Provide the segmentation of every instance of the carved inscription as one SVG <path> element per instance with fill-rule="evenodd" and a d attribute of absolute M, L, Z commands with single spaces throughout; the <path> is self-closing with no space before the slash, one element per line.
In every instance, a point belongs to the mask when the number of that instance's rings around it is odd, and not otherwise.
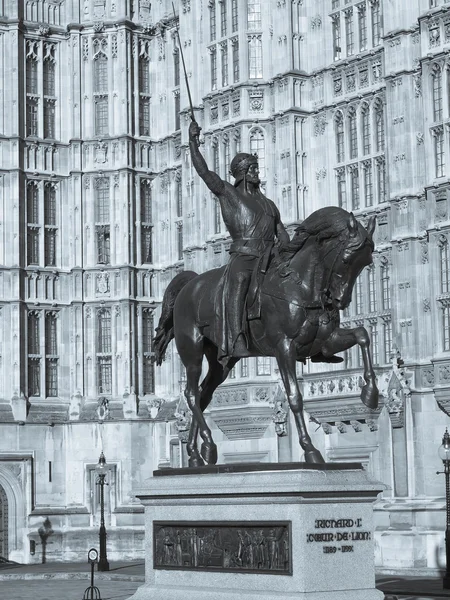
<path fill-rule="evenodd" d="M 226 522 L 220 523 L 198 522 L 155 522 L 153 524 L 154 560 L 154 568 L 158 569 L 223 571 L 224 572 L 259 573 L 288 575 L 292 574 L 291 561 L 291 547 L 290 522 Z"/>
<path fill-rule="evenodd" d="M 316 543 L 322 543 L 323 553 L 327 554 L 348 553 L 354 552 L 354 543 L 359 542 L 370 541 L 372 538 L 371 532 L 362 529 L 363 525 L 361 518 L 353 519 L 316 519 L 314 525 L 314 532 L 309 532 L 305 535 L 307 544 Z"/>

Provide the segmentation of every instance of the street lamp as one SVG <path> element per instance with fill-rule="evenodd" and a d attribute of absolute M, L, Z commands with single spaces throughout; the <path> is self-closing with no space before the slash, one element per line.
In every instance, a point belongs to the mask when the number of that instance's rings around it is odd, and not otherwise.
<path fill-rule="evenodd" d="M 102 451 L 100 455 L 99 461 L 96 467 L 98 478 L 96 483 L 100 486 L 100 502 L 101 516 L 99 534 L 99 539 L 100 549 L 98 565 L 98 571 L 109 571 L 109 563 L 107 559 L 106 540 L 107 535 L 105 526 L 104 515 L 104 486 L 109 484 L 105 483 L 107 473 L 106 460 L 103 451 Z"/>
<path fill-rule="evenodd" d="M 447 427 L 443 436 L 442 444 L 439 448 L 439 456 L 443 462 L 444 466 L 444 471 L 446 483 L 446 526 L 445 537 L 446 559 L 446 571 L 443 580 L 443 589 L 450 589 L 450 509 L 450 436 Z M 438 471 L 437 473 L 443 473 Z"/>

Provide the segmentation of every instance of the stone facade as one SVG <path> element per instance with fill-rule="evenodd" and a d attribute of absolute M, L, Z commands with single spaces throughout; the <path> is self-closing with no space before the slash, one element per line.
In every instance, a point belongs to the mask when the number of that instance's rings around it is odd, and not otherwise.
<path fill-rule="evenodd" d="M 229 161 L 238 150 L 258 153 L 264 190 L 274 199 L 289 230 L 318 207 L 340 203 L 364 222 L 377 214 L 375 265 L 362 274 L 352 305 L 342 318 L 347 327 L 364 324 L 371 334 L 381 393 L 380 411 L 369 414 L 358 399 L 362 364 L 356 349 L 346 353 L 342 367 L 298 366 L 314 441 L 329 461 L 362 461 L 376 477 L 390 486 L 376 506 L 378 569 L 420 572 L 437 568 L 441 562 L 444 519 L 444 490 L 437 450 L 450 413 L 450 254 L 448 250 L 450 182 L 449 130 L 450 114 L 449 75 L 450 27 L 443 0 L 391 3 L 381 0 L 281 0 L 271 3 L 254 0 L 181 0 L 173 16 L 171 2 L 139 0 L 0 0 L 0 291 L 0 523 L 8 522 L 1 552 L 16 561 L 41 560 L 40 529 L 48 516 L 52 531 L 47 544 L 48 560 L 84 559 L 86 549 L 95 543 L 99 509 L 93 468 L 103 448 L 111 471 L 107 500 L 108 551 L 111 558 L 143 555 L 143 515 L 131 492 L 160 465 L 185 465 L 183 445 L 189 421 L 181 396 L 185 376 L 173 346 L 160 370 L 153 371 L 151 337 L 163 292 L 174 275 L 182 269 L 201 271 L 224 264 L 230 243 L 215 200 L 192 169 L 186 143 L 190 114 L 175 26 L 178 22 L 195 114 L 203 129 L 203 151 L 210 166 L 227 178 Z M 242 360 L 226 385 L 216 393 L 208 418 L 219 446 L 220 462 L 301 460 L 273 359 Z"/>

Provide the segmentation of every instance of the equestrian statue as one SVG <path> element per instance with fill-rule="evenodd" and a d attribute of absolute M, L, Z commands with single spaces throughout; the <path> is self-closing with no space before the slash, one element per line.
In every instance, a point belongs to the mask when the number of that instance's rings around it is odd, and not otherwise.
<path fill-rule="evenodd" d="M 231 370 L 241 358 L 252 356 L 272 356 L 276 358 L 285 390 L 296 424 L 305 462 L 324 463 L 322 455 L 313 445 L 304 420 L 302 396 L 296 376 L 296 362 L 308 359 L 325 362 L 341 362 L 335 355 L 359 344 L 364 364 L 364 384 L 361 391 L 361 400 L 370 410 L 378 406 L 378 392 L 371 357 L 369 335 L 364 327 L 341 328 L 339 312 L 349 306 L 355 281 L 365 267 L 372 263 L 374 218 L 370 219 L 366 230 L 347 210 L 336 207 L 326 207 L 315 211 L 299 225 L 290 241 L 275 204 L 261 193 L 257 157 L 240 152 L 231 163 L 231 171 L 235 179 L 234 185 L 224 180 L 208 168 L 199 148 L 198 139 L 201 127 L 193 119 L 188 130 L 192 162 L 199 175 L 219 200 L 224 221 L 231 236 L 230 259 L 226 266 L 200 274 L 190 271 L 181 272 L 170 282 L 164 294 L 161 315 L 154 340 L 155 361 L 160 366 L 170 341 L 174 338 L 180 358 L 186 369 L 185 397 L 192 414 L 187 450 L 191 467 L 217 463 L 217 449 L 203 414 L 219 385 L 225 381 Z M 204 355 L 210 368 L 204 379 L 200 382 Z M 202 439 L 200 452 L 196 444 L 199 432 Z"/>
<path fill-rule="evenodd" d="M 174 338 L 180 358 L 186 369 L 185 397 L 192 414 L 187 449 L 190 468 L 217 463 L 217 449 L 203 414 L 210 403 L 214 392 L 241 358 L 252 356 L 272 356 L 276 359 L 307 463 L 323 463 L 324 459 L 311 441 L 303 415 L 303 400 L 296 376 L 296 361 L 341 362 L 341 358 L 333 355 L 359 344 L 364 364 L 364 384 L 361 391 L 361 400 L 370 410 L 378 406 L 378 391 L 371 357 L 369 335 L 364 327 L 340 328 L 339 311 L 348 307 L 356 279 L 365 267 L 372 263 L 374 218 L 369 219 L 367 230 L 352 214 L 339 207 L 327 207 L 317 210 L 302 222 L 291 241 L 276 207 L 261 191 L 257 156 L 240 152 L 231 160 L 230 171 L 236 181 L 231 184 L 209 169 L 199 149 L 200 128 L 195 117 L 178 29 L 178 38 L 191 113 L 189 144 L 192 164 L 209 189 L 219 200 L 223 220 L 232 239 L 228 265 L 199 274 L 192 271 L 181 272 L 170 282 L 164 293 L 161 313 L 154 340 L 154 360 L 161 366 L 169 343 Z M 204 356 L 210 368 L 200 383 Z M 202 439 L 200 452 L 196 444 L 199 432 Z"/>

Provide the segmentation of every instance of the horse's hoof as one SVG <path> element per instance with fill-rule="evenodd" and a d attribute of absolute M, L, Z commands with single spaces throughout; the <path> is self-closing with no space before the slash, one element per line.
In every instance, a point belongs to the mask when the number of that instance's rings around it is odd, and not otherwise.
<path fill-rule="evenodd" d="M 218 458 L 217 447 L 214 442 L 209 443 L 203 442 L 201 446 L 200 452 L 202 457 L 206 463 L 206 464 L 211 465 L 216 465 Z"/>
<path fill-rule="evenodd" d="M 198 457 L 190 457 L 188 461 L 188 466 L 191 468 L 199 467 L 203 467 L 204 466 L 204 462 L 200 456 L 196 456 Z"/>
<path fill-rule="evenodd" d="M 321 452 L 316 449 L 312 449 L 314 450 L 305 451 L 305 462 L 311 464 L 323 464 L 326 462 L 323 458 Z"/>
<path fill-rule="evenodd" d="M 368 408 L 373 410 L 377 408 L 378 406 L 379 393 L 376 387 L 369 383 L 363 386 L 361 392 L 361 400 Z"/>

